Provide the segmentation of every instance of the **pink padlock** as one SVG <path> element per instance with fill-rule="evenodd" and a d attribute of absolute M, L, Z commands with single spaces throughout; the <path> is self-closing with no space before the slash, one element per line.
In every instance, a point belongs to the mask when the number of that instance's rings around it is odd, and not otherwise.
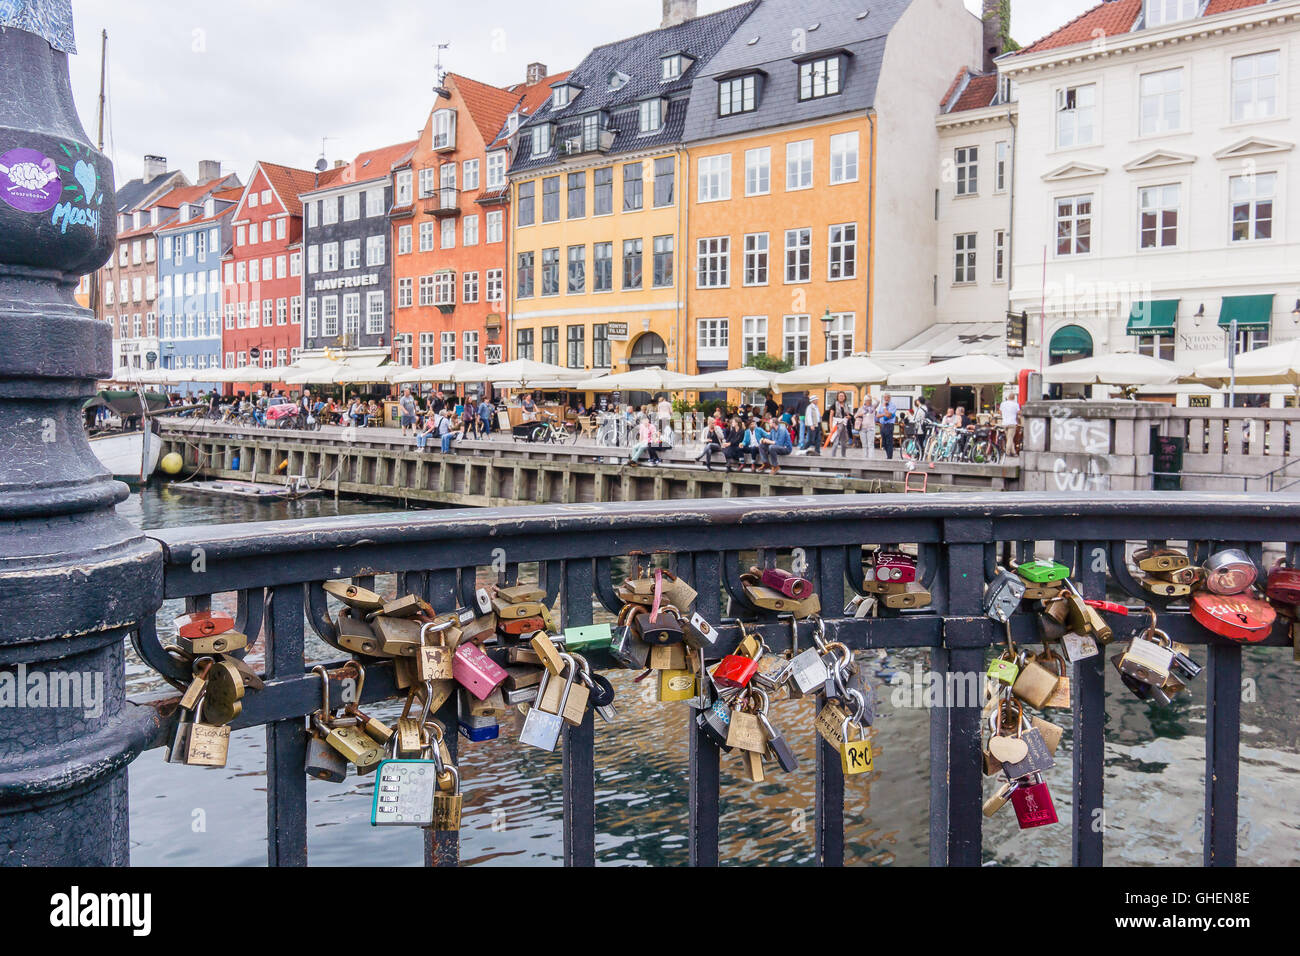
<path fill-rule="evenodd" d="M 1020 828 L 1025 829 L 1054 824 L 1059 821 L 1046 782 L 1041 780 L 1032 784 L 1019 783 L 1010 795 Z"/>
<path fill-rule="evenodd" d="M 459 645 L 453 656 L 453 678 L 479 700 L 485 700 L 499 684 L 504 681 L 507 675 L 506 671 L 489 657 L 476 643 L 467 642 Z"/>

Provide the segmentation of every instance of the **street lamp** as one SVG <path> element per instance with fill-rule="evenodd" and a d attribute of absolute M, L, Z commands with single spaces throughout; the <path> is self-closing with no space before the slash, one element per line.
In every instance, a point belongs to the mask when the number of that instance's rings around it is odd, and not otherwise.
<path fill-rule="evenodd" d="M 830 341 L 833 319 L 828 306 L 821 318 L 824 330 L 825 348 L 825 361 L 831 361 L 830 348 Z"/>

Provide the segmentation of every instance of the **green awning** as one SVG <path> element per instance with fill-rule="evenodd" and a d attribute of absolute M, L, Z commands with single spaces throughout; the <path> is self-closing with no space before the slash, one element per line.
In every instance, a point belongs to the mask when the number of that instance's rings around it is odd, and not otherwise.
<path fill-rule="evenodd" d="M 1147 300 L 1133 302 L 1127 328 L 1128 335 L 1172 334 L 1175 329 L 1179 300 Z"/>
<path fill-rule="evenodd" d="M 1218 325 L 1222 327 L 1229 327 L 1233 319 L 1237 320 L 1239 329 L 1266 328 L 1270 327 L 1274 295 L 1231 296 L 1223 298 Z"/>
<path fill-rule="evenodd" d="M 1093 342 L 1090 334 L 1084 329 L 1078 326 L 1070 325 L 1057 330 L 1052 336 L 1050 344 L 1050 355 L 1054 357 L 1086 357 L 1093 355 Z"/>

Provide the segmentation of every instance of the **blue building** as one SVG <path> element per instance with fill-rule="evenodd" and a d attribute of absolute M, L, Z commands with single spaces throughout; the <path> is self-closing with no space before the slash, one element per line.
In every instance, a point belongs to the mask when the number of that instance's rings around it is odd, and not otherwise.
<path fill-rule="evenodd" d="M 222 311 L 221 256 L 230 248 L 232 240 L 231 219 L 243 190 L 232 176 L 230 182 L 212 182 L 205 194 L 182 203 L 176 216 L 158 230 L 158 294 L 160 366 L 165 369 L 194 369 L 200 381 L 175 386 L 179 392 L 192 394 L 213 389 L 216 384 L 202 380 L 201 370 L 222 368 Z"/>

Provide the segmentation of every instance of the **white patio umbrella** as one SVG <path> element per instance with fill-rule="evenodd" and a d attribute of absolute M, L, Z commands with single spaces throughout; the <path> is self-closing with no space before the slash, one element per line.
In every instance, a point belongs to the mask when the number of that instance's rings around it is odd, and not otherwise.
<path fill-rule="evenodd" d="M 1237 354 L 1235 361 L 1235 380 L 1238 385 L 1287 385 L 1300 388 L 1300 339 L 1293 339 L 1261 349 Z M 1227 358 L 1196 367 L 1194 378 L 1207 384 L 1220 386 L 1229 384 L 1233 378 Z"/>
<path fill-rule="evenodd" d="M 511 388 L 526 388 L 535 387 L 540 383 L 583 380 L 591 377 L 591 371 L 582 369 L 572 369 L 528 359 L 518 359 L 490 366 L 490 379 L 496 387 Z"/>
<path fill-rule="evenodd" d="M 396 384 L 419 383 L 454 383 L 485 382 L 494 374 L 497 367 L 470 361 L 457 360 L 414 369 L 403 369 L 390 380 Z"/>
<path fill-rule="evenodd" d="M 575 382 L 567 387 L 577 391 L 611 392 L 616 391 L 672 392 L 692 390 L 696 387 L 692 377 L 668 371 L 659 367 L 649 367 L 623 373 Z"/>
<path fill-rule="evenodd" d="M 693 376 L 695 390 L 779 390 L 778 381 L 782 374 L 749 367 L 745 367 L 717 372 L 708 372 Z"/>
<path fill-rule="evenodd" d="M 897 387 L 916 386 L 966 385 L 993 385 L 1017 382 L 1019 369 L 1004 360 L 986 355 L 969 354 L 917 368 L 895 373 L 889 376 L 888 385 Z"/>
<path fill-rule="evenodd" d="M 333 383 L 342 385 L 353 384 L 391 384 L 396 376 L 405 370 L 404 366 L 391 365 L 372 367 L 354 367 L 346 365 L 334 372 Z"/>
<path fill-rule="evenodd" d="M 1171 384 L 1190 377 L 1191 370 L 1166 360 L 1130 352 L 1121 352 L 1063 363 L 1048 369 L 1043 374 L 1044 382 L 1056 384 L 1101 385 L 1131 386 Z"/>
<path fill-rule="evenodd" d="M 831 385 L 860 386 L 884 384 L 896 368 L 879 363 L 865 355 L 856 355 L 794 370 L 776 377 L 776 386 L 827 386 Z"/>

